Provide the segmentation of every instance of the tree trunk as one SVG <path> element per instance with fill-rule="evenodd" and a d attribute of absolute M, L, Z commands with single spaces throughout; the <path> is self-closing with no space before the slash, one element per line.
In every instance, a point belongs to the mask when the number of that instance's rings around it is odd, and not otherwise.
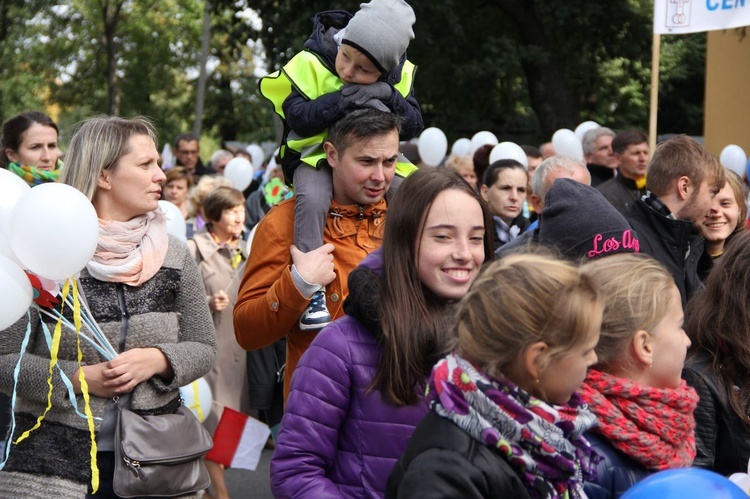
<path fill-rule="evenodd" d="M 539 121 L 542 133 L 550 137 L 558 129 L 564 127 L 573 127 L 578 119 L 572 96 L 565 77 L 565 54 L 559 51 L 565 49 L 547 35 L 547 30 L 536 13 L 533 4 L 527 0 L 498 0 L 499 7 L 517 24 L 522 43 L 527 47 L 537 50 L 528 51 L 536 56 L 522 56 L 521 62 L 526 78 L 531 105 Z"/>
<path fill-rule="evenodd" d="M 101 5 L 102 14 L 104 25 L 103 44 L 105 48 L 107 72 L 107 86 L 108 90 L 107 109 L 107 114 L 112 115 L 119 115 L 121 98 L 117 75 L 117 53 L 115 42 L 120 15 L 124 0 L 112 2 L 106 0 Z"/>
<path fill-rule="evenodd" d="M 207 76 L 206 67 L 209 54 L 211 33 L 210 26 L 210 2 L 206 0 L 204 8 L 203 26 L 201 48 L 201 53 L 199 75 L 196 94 L 195 115 L 195 120 L 193 126 L 193 132 L 196 136 L 200 136 L 202 127 L 202 118 L 205 100 L 205 94 L 207 82 Z"/>

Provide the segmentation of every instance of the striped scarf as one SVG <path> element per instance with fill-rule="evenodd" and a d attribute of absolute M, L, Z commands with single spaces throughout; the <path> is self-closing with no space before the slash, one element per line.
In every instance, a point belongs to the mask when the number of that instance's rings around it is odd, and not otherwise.
<path fill-rule="evenodd" d="M 29 186 L 33 186 L 49 182 L 57 182 L 59 177 L 62 162 L 58 160 L 55 170 L 43 170 L 32 166 L 24 165 L 15 162 L 11 162 L 8 166 L 8 170 L 14 173 L 23 179 Z"/>

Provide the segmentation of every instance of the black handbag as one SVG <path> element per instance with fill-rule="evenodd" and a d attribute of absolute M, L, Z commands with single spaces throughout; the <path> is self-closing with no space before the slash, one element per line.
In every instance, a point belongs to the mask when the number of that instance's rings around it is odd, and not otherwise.
<path fill-rule="evenodd" d="M 119 496 L 126 498 L 145 496 L 170 497 L 197 492 L 209 488 L 210 478 L 202 458 L 213 446 L 212 437 L 188 408 L 182 405 L 175 414 L 142 416 L 122 407 L 115 398 L 117 417 L 115 433 L 115 465 L 113 481 L 114 492 Z"/>

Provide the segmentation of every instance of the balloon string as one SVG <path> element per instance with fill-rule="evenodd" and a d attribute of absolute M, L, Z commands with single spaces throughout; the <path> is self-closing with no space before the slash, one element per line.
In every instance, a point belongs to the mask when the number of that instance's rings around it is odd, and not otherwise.
<path fill-rule="evenodd" d="M 13 376 L 13 389 L 11 397 L 11 409 L 10 414 L 11 418 L 11 422 L 8 435 L 10 435 L 9 440 L 14 433 L 16 425 L 15 416 L 15 409 L 17 394 L 18 378 L 23 357 L 28 345 L 31 335 L 31 316 L 29 311 L 27 311 L 27 325 L 25 334 L 21 348 L 18 361 L 14 369 Z M 0 462 L 0 470 L 3 469 L 9 457 L 11 444 L 9 441 L 5 446 L 5 450 L 2 462 Z"/>
<path fill-rule="evenodd" d="M 87 417 L 88 426 L 91 440 L 90 454 L 91 458 L 92 486 L 92 493 L 96 495 L 99 485 L 99 472 L 97 464 L 97 449 L 94 420 L 90 404 L 90 396 L 86 379 L 82 368 L 83 354 L 81 347 L 81 340 L 80 335 L 82 326 L 81 313 L 81 306 L 76 279 L 73 277 L 73 314 L 75 326 L 78 368 L 81 391 L 84 401 L 84 410 Z"/>
<path fill-rule="evenodd" d="M 24 432 L 14 443 L 16 445 L 27 438 L 30 434 L 41 426 L 41 423 L 52 406 L 52 399 L 53 385 L 52 381 L 54 368 L 58 361 L 58 355 L 62 329 L 62 319 L 59 319 L 55 326 L 50 353 L 49 375 L 47 381 L 49 388 L 47 396 L 47 405 L 42 415 L 39 416 L 35 424 L 31 429 Z M 63 302 L 61 306 L 61 316 L 64 309 L 64 303 L 70 289 L 70 280 L 66 280 L 63 289 L 62 294 Z"/>
<path fill-rule="evenodd" d="M 196 409 L 197 416 L 199 421 L 204 421 L 205 417 L 200 403 L 199 390 L 198 382 L 194 381 L 191 385 L 193 390 L 193 405 L 190 407 Z"/>

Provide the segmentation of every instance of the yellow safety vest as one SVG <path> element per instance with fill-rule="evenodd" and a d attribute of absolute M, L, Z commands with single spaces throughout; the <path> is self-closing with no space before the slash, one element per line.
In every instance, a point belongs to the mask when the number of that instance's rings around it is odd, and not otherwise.
<path fill-rule="evenodd" d="M 282 107 L 283 103 L 294 89 L 308 100 L 313 100 L 320 96 L 340 90 L 343 84 L 340 78 L 323 64 L 316 53 L 304 49 L 296 55 L 281 69 L 262 78 L 259 83 L 260 93 L 272 103 L 275 111 L 285 122 L 285 131 L 280 150 L 280 156 L 283 158 L 289 149 L 300 156 L 300 160 L 307 165 L 317 168 L 319 162 L 326 159 L 322 145 L 328 135 L 327 130 L 310 137 L 300 137 L 287 127 Z M 416 66 L 407 60 L 402 67 L 401 80 L 393 87 L 405 98 L 411 93 Z M 396 166 L 396 173 L 404 178 L 418 168 L 400 154 Z"/>

